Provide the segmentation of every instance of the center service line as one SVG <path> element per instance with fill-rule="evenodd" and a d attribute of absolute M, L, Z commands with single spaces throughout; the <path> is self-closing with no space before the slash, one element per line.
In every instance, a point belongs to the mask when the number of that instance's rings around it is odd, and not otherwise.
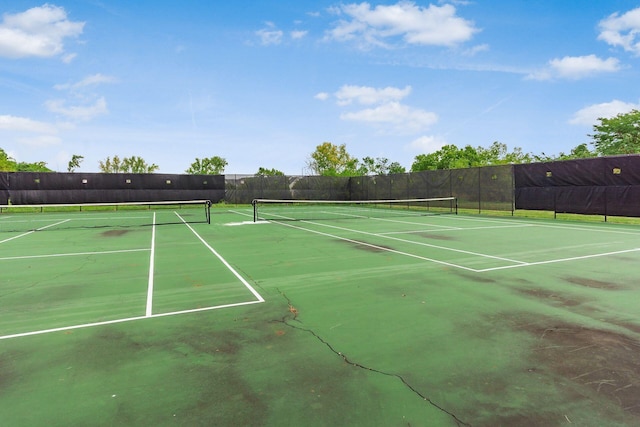
<path fill-rule="evenodd" d="M 261 303 L 265 301 L 263 297 L 249 284 L 245 278 L 240 275 L 217 251 L 202 238 L 181 215 L 176 212 L 174 213 L 208 249 L 212 253 L 220 260 L 223 264 L 244 286 L 257 298 L 257 302 Z"/>

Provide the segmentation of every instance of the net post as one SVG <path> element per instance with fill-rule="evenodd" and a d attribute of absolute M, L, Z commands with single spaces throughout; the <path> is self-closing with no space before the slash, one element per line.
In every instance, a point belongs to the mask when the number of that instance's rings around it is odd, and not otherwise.
<path fill-rule="evenodd" d="M 207 224 L 210 224 L 211 222 L 211 207 L 212 203 L 211 200 L 206 200 L 205 203 L 205 212 Z"/>
<path fill-rule="evenodd" d="M 257 199 L 253 199 L 251 203 L 253 208 L 253 222 L 257 222 Z"/>
<path fill-rule="evenodd" d="M 455 210 L 455 214 L 458 215 L 458 198 L 456 197 L 454 198 Z"/>

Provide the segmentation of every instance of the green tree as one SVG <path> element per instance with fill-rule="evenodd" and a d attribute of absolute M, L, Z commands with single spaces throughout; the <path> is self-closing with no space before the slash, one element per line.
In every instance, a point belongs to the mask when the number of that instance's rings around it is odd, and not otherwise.
<path fill-rule="evenodd" d="M 214 157 L 199 159 L 201 158 L 196 158 L 195 160 L 185 172 L 185 173 L 189 174 L 198 175 L 218 175 L 224 173 L 224 170 L 227 165 L 227 160 L 221 157 L 217 156 L 212 156 Z"/>
<path fill-rule="evenodd" d="M 140 157 L 136 156 L 127 157 L 122 159 L 116 155 L 112 158 L 108 157 L 103 161 L 99 161 L 99 169 L 105 173 L 154 173 L 159 167 L 155 164 L 148 164 L 145 160 Z"/>
<path fill-rule="evenodd" d="M 507 153 L 504 160 L 503 164 L 520 164 L 529 163 L 533 162 L 533 156 L 529 153 L 524 153 L 520 147 L 515 147 L 511 153 Z"/>
<path fill-rule="evenodd" d="M 411 167 L 411 171 L 415 172 L 427 170 L 434 170 L 438 169 L 438 162 L 439 160 L 437 151 L 433 153 L 415 155 L 414 161 Z"/>
<path fill-rule="evenodd" d="M 328 176 L 352 176 L 357 175 L 357 171 L 358 159 L 353 157 L 347 152 L 345 144 L 338 146 L 329 142 L 324 142 L 316 147 L 316 150 L 311 154 L 307 164 L 308 167 L 314 174 Z"/>
<path fill-rule="evenodd" d="M 364 157 L 359 163 L 357 171 L 357 174 L 362 176 L 369 175 L 376 175 L 376 169 L 375 160 L 370 157 Z"/>
<path fill-rule="evenodd" d="M 524 153 L 520 147 L 515 147 L 513 151 L 509 152 L 506 144 L 494 141 L 489 148 L 478 147 L 477 150 L 479 157 L 479 165 L 484 166 L 489 165 L 512 164 L 529 163 L 534 159 L 529 153 Z"/>
<path fill-rule="evenodd" d="M 145 160 L 138 156 L 131 156 L 123 159 L 122 163 L 125 169 L 125 172 L 134 173 L 153 173 L 160 167 L 155 164 L 148 164 Z"/>
<path fill-rule="evenodd" d="M 540 162 L 547 162 L 556 161 L 597 157 L 596 151 L 590 151 L 586 143 L 582 143 L 575 147 L 567 154 L 561 152 L 557 155 L 548 155 L 543 152 L 539 155 L 532 155 L 533 161 Z"/>
<path fill-rule="evenodd" d="M 46 162 L 42 161 L 30 163 L 24 162 L 18 162 L 14 159 L 8 156 L 8 154 L 0 147 L 0 171 L 7 172 L 51 172 L 53 171 L 46 166 Z"/>
<path fill-rule="evenodd" d="M 589 135 L 595 148 L 595 153 L 602 156 L 640 153 L 640 110 L 632 110 L 631 112 L 618 115 L 612 118 L 599 118 L 600 123 L 593 126 L 594 134 Z"/>
<path fill-rule="evenodd" d="M 570 153 L 566 154 L 562 152 L 559 154 L 555 160 L 560 160 L 581 159 L 588 158 L 597 157 L 595 152 L 590 151 L 586 143 L 582 143 L 572 149 Z"/>
<path fill-rule="evenodd" d="M 590 151 L 586 143 L 584 143 L 579 145 L 572 149 L 569 155 L 573 158 L 590 158 L 595 157 L 595 153 L 591 151 Z"/>
<path fill-rule="evenodd" d="M 125 172 L 123 168 L 122 163 L 119 156 L 115 155 L 112 159 L 108 157 L 103 161 L 99 161 L 99 168 L 101 172 L 106 173 L 120 173 Z"/>
<path fill-rule="evenodd" d="M 406 168 L 403 166 L 398 162 L 392 162 L 389 166 L 388 170 L 388 174 L 401 174 L 406 173 Z"/>
<path fill-rule="evenodd" d="M 388 158 L 373 158 L 366 156 L 360 162 L 357 171 L 358 175 L 386 175 L 406 172 L 405 168 L 401 166 L 398 162 L 389 163 Z"/>
<path fill-rule="evenodd" d="M 538 158 L 528 153 L 524 153 L 520 147 L 516 147 L 510 152 L 506 144 L 495 141 L 488 148 L 480 147 L 475 148 L 469 145 L 463 148 L 459 148 L 452 144 L 444 146 L 435 152 L 416 156 L 411 168 L 413 172 L 425 170 L 448 169 L 465 168 L 494 165 L 509 164 L 529 163 Z"/>
<path fill-rule="evenodd" d="M 80 165 L 84 158 L 83 156 L 74 154 L 68 164 L 67 172 L 75 172 L 76 169 L 80 167 Z"/>
<path fill-rule="evenodd" d="M 8 154 L 3 150 L 5 149 L 0 148 L 0 171 L 5 172 L 9 172 L 16 171 L 17 169 L 17 165 L 14 159 L 8 156 Z"/>
<path fill-rule="evenodd" d="M 284 174 L 282 171 L 272 168 L 273 169 L 268 169 L 261 167 L 260 166 L 258 172 L 254 175 L 259 176 L 284 176 Z"/>
<path fill-rule="evenodd" d="M 425 170 L 448 169 L 465 168 L 477 166 L 481 165 L 481 157 L 476 149 L 469 145 L 461 149 L 452 144 L 444 146 L 440 149 L 432 153 L 416 155 L 410 171 L 415 172 Z"/>
<path fill-rule="evenodd" d="M 23 172 L 54 172 L 46 166 L 46 162 L 40 161 L 38 162 L 29 163 L 23 162 L 18 162 L 17 164 L 16 171 Z"/>

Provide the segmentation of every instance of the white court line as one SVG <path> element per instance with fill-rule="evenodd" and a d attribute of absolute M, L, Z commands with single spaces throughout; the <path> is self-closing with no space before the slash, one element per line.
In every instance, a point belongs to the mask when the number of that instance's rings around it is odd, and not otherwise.
<path fill-rule="evenodd" d="M 384 232 L 378 234 L 382 235 L 403 234 L 410 234 L 428 232 L 436 232 L 457 231 L 476 230 L 493 229 L 514 228 L 518 228 L 531 227 L 534 225 L 523 224 L 521 225 L 515 225 L 493 226 L 476 227 L 458 228 L 452 228 L 437 230 L 427 229 L 419 230 L 404 231 L 388 232 Z"/>
<path fill-rule="evenodd" d="M 247 302 L 234 303 L 215 306 L 194 309 L 172 312 L 155 314 L 148 316 L 141 316 L 126 318 L 83 324 L 27 332 L 0 336 L 0 340 L 45 334 L 48 333 L 65 331 L 88 328 L 107 325 L 122 323 L 153 318 L 166 317 L 186 314 L 241 306 L 255 304 L 263 301 L 249 301 Z"/>
<path fill-rule="evenodd" d="M 410 257 L 458 268 L 469 271 L 478 272 L 478 270 L 472 268 L 413 254 L 355 240 L 346 238 L 331 234 L 321 232 L 280 222 L 277 222 L 277 224 L 306 231 L 313 233 L 370 247 L 377 249 Z M 371 233 L 350 229 L 318 223 L 310 221 L 301 221 L 301 222 L 353 232 L 395 240 L 408 243 L 421 245 L 458 252 L 461 252 L 466 254 L 490 258 L 515 263 L 523 263 L 525 262 L 482 254 L 449 248 L 401 239 L 383 235 Z M 283 216 L 281 218 L 287 218 Z"/>
<path fill-rule="evenodd" d="M 279 222 L 276 224 L 321 235 L 327 237 L 329 237 L 373 248 L 380 250 L 405 256 L 448 266 L 474 272 L 477 272 L 478 270 L 471 268 L 447 262 L 425 257 L 410 253 L 396 250 L 372 244 L 335 235 L 292 225 L 285 223 Z"/>
<path fill-rule="evenodd" d="M 603 225 L 599 228 L 594 227 L 572 226 L 560 226 L 545 224 L 533 224 L 533 225 L 545 228 L 550 228 L 568 230 L 573 230 L 595 232 L 600 232 L 616 234 L 620 234 L 633 235 L 640 236 L 640 232 L 618 230 L 606 229 Z"/>
<path fill-rule="evenodd" d="M 504 224 L 513 223 L 512 221 L 517 221 L 523 224 L 540 227 L 567 230 L 572 230 L 609 233 L 618 234 L 640 235 L 640 230 L 636 232 L 636 231 L 612 229 L 615 225 L 609 224 L 594 224 L 593 226 L 579 225 L 556 225 L 539 222 L 532 222 L 529 220 L 515 217 L 511 220 L 502 220 L 480 219 L 465 217 L 456 218 L 456 219 L 469 221 L 492 222 L 496 222 Z"/>
<path fill-rule="evenodd" d="M 0 336 L 0 340 L 38 335 L 55 332 L 59 332 L 122 323 L 146 319 L 174 316 L 178 315 L 208 311 L 219 309 L 249 305 L 265 302 L 263 297 L 232 267 L 228 263 L 225 259 L 216 252 L 177 212 L 174 212 L 180 219 L 194 234 L 251 292 L 258 300 L 226 304 L 222 305 L 171 312 L 154 314 L 149 312 L 149 299 L 148 297 L 147 313 L 143 316 L 141 316 L 75 325 L 48 329 L 27 332 Z M 136 251 L 147 251 L 150 249 L 140 249 Z M 156 241 L 153 235 L 151 241 Z M 114 252 L 128 252 L 126 251 L 111 251 Z M 156 245 L 152 242 L 152 249 Z"/>
<path fill-rule="evenodd" d="M 483 222 L 487 222 L 505 224 L 511 224 L 515 221 L 525 225 L 566 230 L 571 230 L 599 232 L 618 234 L 640 235 L 640 231 L 620 230 L 608 228 L 614 226 L 611 224 L 594 224 L 593 226 L 577 225 L 555 225 L 539 222 L 532 222 L 524 218 L 516 217 L 506 220 L 496 220 L 484 218 L 479 218 L 467 217 L 459 215 L 455 216 L 449 215 L 432 216 L 429 218 L 438 219 L 450 219 L 464 221 Z"/>
<path fill-rule="evenodd" d="M 156 221 L 156 214 L 154 211 L 152 222 L 152 233 L 151 240 L 150 259 L 149 264 L 148 287 L 147 296 L 146 313 L 147 318 L 152 315 L 153 296 L 154 282 L 154 274 L 155 252 Z"/>
<path fill-rule="evenodd" d="M 23 233 L 19 235 L 9 238 L 0 241 L 0 244 L 8 242 L 19 238 L 27 236 L 37 231 L 35 230 L 31 230 L 31 231 Z"/>
<path fill-rule="evenodd" d="M 88 214 L 72 213 L 72 219 L 67 216 L 62 217 L 67 221 L 84 221 L 107 220 L 114 219 L 114 216 L 104 216 L 100 217 L 93 214 Z M 18 219 L 5 221 L 12 224 L 25 223 L 36 223 L 49 222 L 61 219 L 61 215 L 54 215 L 44 214 L 48 216 L 44 218 Z M 119 219 L 148 219 L 149 215 L 123 216 L 114 212 L 114 215 Z"/>
<path fill-rule="evenodd" d="M 228 212 L 236 214 L 253 218 L 253 214 L 252 211 L 248 210 L 246 211 L 248 212 L 243 212 L 235 210 L 231 210 L 231 208 Z"/>
<path fill-rule="evenodd" d="M 52 254 L 36 255 L 16 256 L 8 257 L 0 257 L 0 261 L 7 260 L 18 260 L 23 259 L 44 258 L 57 257 L 80 256 L 95 255 L 110 254 L 114 254 L 134 252 L 149 251 L 146 247 L 142 249 L 126 249 L 122 250 L 100 251 L 89 252 L 67 253 Z"/>
<path fill-rule="evenodd" d="M 604 253 L 565 258 L 534 262 L 527 263 L 523 265 L 513 265 L 497 267 L 483 269 L 477 270 L 478 273 L 515 268 L 532 266 L 548 264 L 564 262 L 580 260 L 601 257 L 640 251 L 640 248 L 633 248 L 635 249 L 624 250 Z"/>
<path fill-rule="evenodd" d="M 228 226 L 234 226 L 251 225 L 255 225 L 266 224 L 267 222 L 268 221 L 264 221 L 260 220 L 261 221 L 248 221 L 236 222 L 226 223 L 223 225 Z"/>
<path fill-rule="evenodd" d="M 147 311 L 144 316 L 129 317 L 122 319 L 106 320 L 102 322 L 95 322 L 61 327 L 1 336 L 0 340 L 46 334 L 53 332 L 60 332 L 115 324 L 119 323 L 132 322 L 138 320 L 149 319 L 161 317 L 178 316 L 178 315 L 201 312 L 261 303 L 265 301 L 259 293 L 217 252 L 175 211 L 176 215 L 207 248 L 228 268 L 257 299 L 256 301 L 249 301 L 205 307 L 176 311 L 165 313 L 151 314 L 149 307 L 149 297 L 147 297 Z M 155 231 L 152 235 L 152 248 L 155 248 Z M 143 250 L 147 251 L 150 249 L 136 249 L 139 251 Z M 115 252 L 129 252 L 127 251 L 112 251 Z M 148 281 L 153 282 L 152 277 Z M 155 213 L 154 215 L 154 225 L 155 223 Z M 149 270 L 153 269 L 152 265 Z"/>
<path fill-rule="evenodd" d="M 405 221 L 389 219 L 385 218 L 371 218 L 371 219 L 379 221 L 389 222 L 396 223 L 414 225 L 418 225 L 437 228 L 447 230 L 462 230 L 465 228 L 446 226 L 433 224 L 416 222 Z"/>
<path fill-rule="evenodd" d="M 519 264 L 482 269 L 475 269 L 444 262 L 394 250 L 349 239 L 330 234 L 295 226 L 278 221 L 275 221 L 276 224 L 285 226 L 309 232 L 355 243 L 416 258 L 470 271 L 477 273 L 483 273 L 498 270 L 518 268 L 555 263 L 572 261 L 613 255 L 638 251 L 640 251 L 640 248 L 611 252 L 574 257 L 535 262 L 525 262 L 517 261 Z M 470 218 L 462 218 L 456 217 L 456 219 L 460 219 L 473 221 L 510 224 L 514 227 L 518 226 L 509 221 L 489 220 Z M 521 222 L 522 226 L 546 226 L 540 224 L 525 222 Z M 574 227 L 550 226 L 549 227 L 568 229 L 576 229 L 581 230 L 581 228 Z M 622 232 L 615 230 L 610 231 L 626 234 L 640 234 L 631 232 Z M 602 231 L 598 229 L 585 228 L 589 231 Z M 242 214 L 239 211 L 234 213 Z M 434 216 L 433 218 L 438 218 L 438 216 Z M 478 227 L 481 229 L 487 227 Z"/>
<path fill-rule="evenodd" d="M 176 211 L 175 214 L 192 232 L 227 268 L 234 276 L 240 280 L 247 289 L 258 299 L 258 302 L 264 302 L 265 300 L 238 272 L 212 247 L 185 221 Z"/>
<path fill-rule="evenodd" d="M 380 237 L 401 242 L 423 246 L 470 255 L 499 260 L 519 264 L 525 264 L 525 262 L 517 260 L 485 254 L 475 252 L 452 248 L 420 242 L 413 241 L 375 233 L 371 233 L 358 230 L 351 229 L 308 221 L 303 221 L 303 222 L 325 227 L 338 229 L 344 231 L 353 232 L 376 237 Z"/>
<path fill-rule="evenodd" d="M 0 241 L 0 244 L 13 240 L 29 235 L 37 231 L 45 230 L 45 229 L 58 225 L 68 222 L 71 219 L 67 219 L 62 221 L 42 227 L 38 228 L 38 229 L 27 232 L 20 235 L 16 236 Z"/>

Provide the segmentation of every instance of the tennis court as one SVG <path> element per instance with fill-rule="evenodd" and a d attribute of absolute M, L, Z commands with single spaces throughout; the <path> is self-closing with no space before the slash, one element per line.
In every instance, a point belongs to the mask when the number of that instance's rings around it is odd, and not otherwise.
<path fill-rule="evenodd" d="M 638 226 L 471 215 L 422 215 L 410 210 L 373 217 L 358 210 L 327 216 L 342 207 L 323 206 L 295 221 L 296 212 L 309 212 L 305 206 L 290 206 L 262 221 L 249 206 L 212 207 L 209 225 L 199 207 L 108 212 L 0 213 L 0 418 L 4 425 L 78 425 L 415 426 L 628 426 L 640 424 L 640 279 L 640 230 Z M 39 222 L 23 229 L 15 224 Z"/>

